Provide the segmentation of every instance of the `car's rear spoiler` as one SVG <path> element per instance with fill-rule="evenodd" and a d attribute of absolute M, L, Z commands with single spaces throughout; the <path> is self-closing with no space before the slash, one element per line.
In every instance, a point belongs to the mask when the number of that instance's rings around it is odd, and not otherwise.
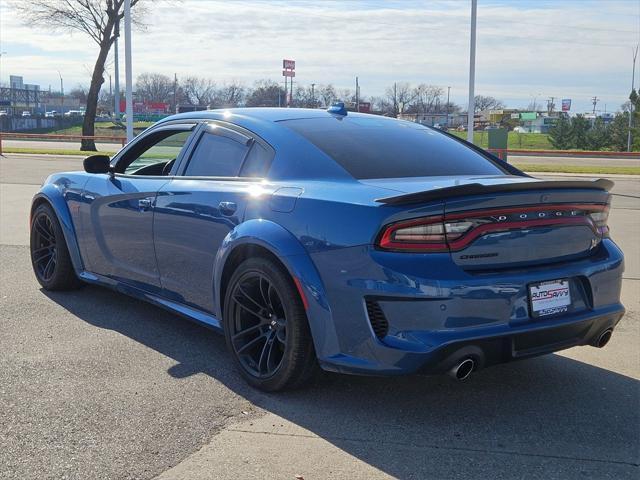
<path fill-rule="evenodd" d="M 518 182 L 489 185 L 485 185 L 478 183 L 473 183 L 433 189 L 425 191 L 405 194 L 377 199 L 376 202 L 382 203 L 388 205 L 399 205 L 419 203 L 453 197 L 462 196 L 507 192 L 534 190 L 569 189 L 595 189 L 608 191 L 614 186 L 614 182 L 610 180 L 601 178 L 597 180 L 573 180 Z"/>

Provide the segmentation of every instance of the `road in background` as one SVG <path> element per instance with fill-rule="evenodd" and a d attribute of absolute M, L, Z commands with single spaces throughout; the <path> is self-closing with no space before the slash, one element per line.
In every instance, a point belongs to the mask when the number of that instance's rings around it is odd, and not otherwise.
<path fill-rule="evenodd" d="M 80 150 L 80 143 L 77 141 L 31 140 L 3 139 L 2 144 L 3 148 L 27 148 L 37 150 Z M 110 152 L 115 152 L 122 148 L 121 143 L 104 143 L 100 142 L 96 143 L 96 147 L 99 151 Z"/>
<path fill-rule="evenodd" d="M 589 478 L 636 479 L 639 473 L 640 426 L 640 241 L 640 178 L 617 176 L 610 222 L 613 236 L 627 255 L 623 299 L 628 311 L 606 348 L 577 347 L 558 354 L 485 369 L 461 384 L 445 377 L 362 378 L 327 374 L 310 389 L 273 396 L 251 390 L 234 371 L 221 336 L 150 305 L 101 288 L 89 286 L 75 292 L 43 292 L 36 283 L 29 264 L 27 219 L 30 201 L 42 180 L 52 171 L 81 168 L 81 159 L 10 155 L 0 159 L 0 387 L 0 478 L 126 478 L 199 479 L 330 478 L 370 479 L 385 478 Z"/>
<path fill-rule="evenodd" d="M 509 156 L 509 161 L 520 164 L 553 165 L 586 166 L 606 166 L 625 167 L 640 166 L 640 159 L 628 157 L 602 157 L 598 158 L 590 157 L 582 157 L 573 155 L 557 156 L 535 155 L 527 155 L 520 154 Z M 39 150 L 50 150 L 54 149 L 67 150 L 79 150 L 79 142 L 72 142 L 29 140 L 2 140 L 3 148 L 29 148 Z M 97 143 L 96 146 L 99 151 L 108 152 L 116 152 L 121 148 L 121 144 L 111 143 Z"/>

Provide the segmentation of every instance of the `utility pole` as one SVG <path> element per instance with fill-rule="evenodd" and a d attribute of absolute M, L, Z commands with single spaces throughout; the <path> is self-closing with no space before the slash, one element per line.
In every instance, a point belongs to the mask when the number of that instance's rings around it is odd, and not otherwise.
<path fill-rule="evenodd" d="M 633 102 L 630 102 L 629 113 L 628 131 L 627 142 L 627 152 L 631 152 L 631 131 L 632 127 L 633 107 Z M 635 70 L 636 60 L 638 52 L 638 47 L 637 45 L 633 53 L 633 58 L 632 81 L 632 92 L 634 91 L 635 85 Z"/>
<path fill-rule="evenodd" d="M 547 106 L 548 114 L 550 114 L 552 113 L 555 106 L 554 103 L 555 97 L 551 96 L 547 101 Z"/>
<path fill-rule="evenodd" d="M 399 111 L 397 99 L 397 84 L 398 83 L 394 82 L 394 113 L 397 118 Z"/>
<path fill-rule="evenodd" d="M 598 103 L 599 99 L 598 100 L 597 96 L 593 96 L 595 97 L 592 97 L 593 111 L 594 116 L 595 114 L 596 104 Z"/>
<path fill-rule="evenodd" d="M 358 78 L 356 75 L 355 80 L 355 95 L 356 107 L 356 111 L 359 112 L 360 111 L 359 106 L 360 102 L 359 101 L 359 87 Z"/>
<path fill-rule="evenodd" d="M 118 52 L 119 26 L 119 22 L 116 22 L 114 34 L 115 38 L 114 45 L 114 86 L 115 90 L 114 95 L 114 113 L 116 121 L 120 121 L 120 96 L 119 73 L 119 59 Z"/>
<path fill-rule="evenodd" d="M 316 108 L 315 95 L 314 91 L 316 83 L 311 83 L 311 90 L 312 104 L 313 108 Z"/>
<path fill-rule="evenodd" d="M 125 0 L 124 7 L 125 33 L 125 66 L 126 96 L 126 133 L 128 142 L 133 139 L 133 116 L 132 93 L 132 79 L 131 26 L 131 0 Z"/>
<path fill-rule="evenodd" d="M 58 71 L 59 76 L 60 80 L 61 101 L 61 114 L 64 114 L 64 95 L 63 80 L 60 71 Z"/>
<path fill-rule="evenodd" d="M 473 144 L 474 125 L 475 103 L 474 87 L 475 79 L 475 67 L 476 45 L 476 27 L 477 5 L 477 0 L 471 0 L 471 21 L 470 44 L 470 62 L 469 85 L 468 119 L 467 141 Z"/>
<path fill-rule="evenodd" d="M 451 88 L 449 85 L 447 88 L 447 99 L 446 112 L 447 116 L 446 123 L 446 128 L 449 128 L 450 116 L 450 92 Z"/>
<path fill-rule="evenodd" d="M 60 87 L 61 95 L 64 96 L 63 78 L 62 77 L 60 71 L 57 71 L 59 75 L 60 83 Z"/>
<path fill-rule="evenodd" d="M 174 73 L 174 86 L 173 97 L 174 109 L 174 113 L 178 114 L 177 95 L 177 73 Z"/>
<path fill-rule="evenodd" d="M 288 85 L 287 81 L 287 77 L 286 76 L 284 77 L 285 83 L 284 92 L 285 96 L 284 107 L 288 106 L 288 94 L 287 85 Z"/>

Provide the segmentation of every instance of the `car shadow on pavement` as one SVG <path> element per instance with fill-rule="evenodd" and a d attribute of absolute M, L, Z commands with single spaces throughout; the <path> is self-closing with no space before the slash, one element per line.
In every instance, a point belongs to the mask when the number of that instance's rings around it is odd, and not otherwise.
<path fill-rule="evenodd" d="M 427 471 L 431 478 L 449 477 L 452 472 L 465 472 L 465 477 L 569 478 L 583 476 L 619 478 L 632 478 L 638 471 L 640 444 L 638 430 L 640 423 L 640 382 L 632 378 L 558 355 L 552 355 L 490 368 L 476 373 L 468 381 L 458 382 L 446 376 L 381 378 L 323 374 L 315 384 L 304 390 L 274 394 L 261 393 L 249 387 L 235 371 L 221 335 L 150 305 L 98 287 L 88 286 L 78 292 L 57 293 L 42 291 L 51 299 L 84 321 L 97 327 L 116 331 L 176 361 L 167 373 L 177 379 L 203 372 L 223 383 L 231 390 L 260 407 L 300 426 L 360 460 L 390 475 L 401 478 L 424 478 Z"/>

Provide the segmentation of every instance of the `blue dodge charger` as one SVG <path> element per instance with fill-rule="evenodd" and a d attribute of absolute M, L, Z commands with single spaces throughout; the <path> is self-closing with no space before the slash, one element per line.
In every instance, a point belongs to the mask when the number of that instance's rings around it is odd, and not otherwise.
<path fill-rule="evenodd" d="M 47 290 L 73 289 L 87 283 L 106 286 L 150 302 L 223 332 L 232 358 L 245 379 L 256 388 L 272 391 L 303 386 L 320 368 L 343 373 L 386 375 L 448 372 L 460 380 L 488 365 L 545 354 L 577 345 L 605 346 L 625 310 L 620 301 L 623 254 L 609 236 L 607 221 L 612 181 L 544 181 L 531 177 L 474 146 L 442 132 L 410 122 L 349 112 L 338 104 L 328 110 L 294 109 L 238 109 L 180 114 L 161 120 L 112 157 L 97 155 L 84 159 L 84 171 L 50 175 L 34 198 L 31 211 L 31 259 L 38 282 Z"/>

